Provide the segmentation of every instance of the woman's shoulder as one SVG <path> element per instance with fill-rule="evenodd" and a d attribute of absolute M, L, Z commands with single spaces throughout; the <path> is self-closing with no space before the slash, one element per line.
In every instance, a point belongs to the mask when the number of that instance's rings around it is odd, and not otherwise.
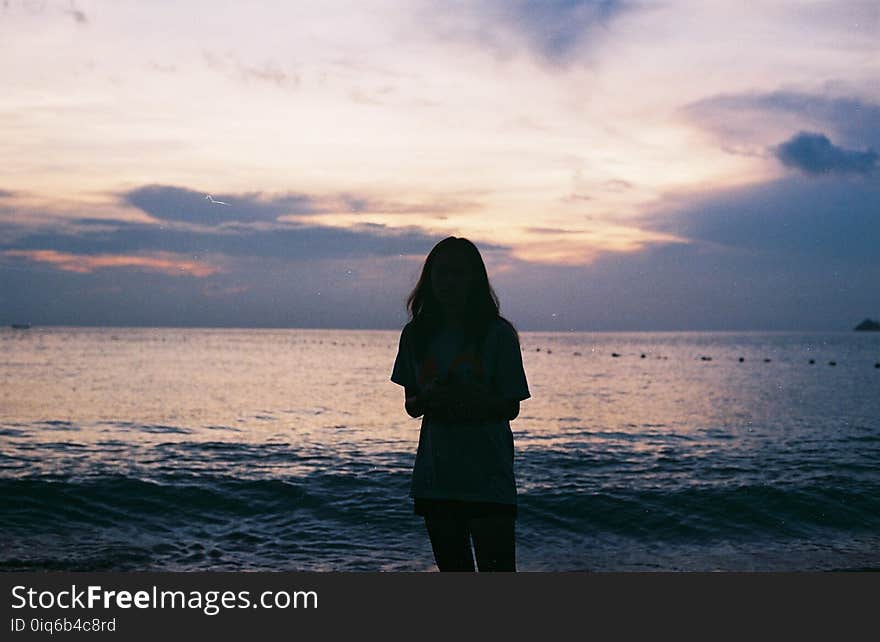
<path fill-rule="evenodd" d="M 427 329 L 424 323 L 420 323 L 415 319 L 411 319 L 403 327 L 400 334 L 401 338 L 401 341 L 414 345 L 420 341 L 424 341 L 426 338 L 425 334 Z"/>
<path fill-rule="evenodd" d="M 517 338 L 518 332 L 510 321 L 500 315 L 494 319 L 490 327 L 490 331 L 500 336 L 507 338 Z"/>
<path fill-rule="evenodd" d="M 402 327 L 401 334 L 404 336 L 414 336 L 416 329 L 416 324 L 415 319 L 411 319 Z"/>
<path fill-rule="evenodd" d="M 401 329 L 399 335 L 399 342 L 401 346 L 409 347 L 412 340 L 413 329 L 412 325 L 412 321 L 408 321 Z"/>
<path fill-rule="evenodd" d="M 492 324 L 495 329 L 499 332 L 503 332 L 509 334 L 517 334 L 516 329 L 510 321 L 499 315 L 495 319 Z"/>

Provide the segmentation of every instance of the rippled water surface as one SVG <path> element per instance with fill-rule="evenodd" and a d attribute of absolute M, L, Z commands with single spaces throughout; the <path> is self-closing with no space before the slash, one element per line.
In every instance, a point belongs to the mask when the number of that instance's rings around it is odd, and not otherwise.
<path fill-rule="evenodd" d="M 397 348 L 398 331 L 290 330 L 53 327 L 0 331 L 0 568 L 7 570 L 434 570 L 431 548 L 421 519 L 413 514 L 407 492 L 420 424 L 403 412 L 403 390 L 388 380 Z M 531 394 L 513 423 L 520 515 L 516 526 L 519 570 L 793 570 L 880 569 L 880 366 L 880 333 L 520 333 Z"/>

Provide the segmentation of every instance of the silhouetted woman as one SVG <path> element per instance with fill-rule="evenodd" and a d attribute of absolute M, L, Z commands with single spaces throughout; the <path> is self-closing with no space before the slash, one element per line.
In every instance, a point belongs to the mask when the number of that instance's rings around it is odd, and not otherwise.
<path fill-rule="evenodd" d="M 406 301 L 411 318 L 401 332 L 398 352 L 390 379 L 405 388 L 405 410 L 413 419 L 423 415 L 410 492 L 416 514 L 423 516 L 439 571 L 474 571 L 471 540 L 479 571 L 515 571 L 515 522 L 517 510 L 513 438 L 509 422 L 518 416 L 519 402 L 530 397 L 517 332 L 511 323 L 499 315 L 498 299 L 490 285 L 483 260 L 476 246 L 465 238 L 448 237 L 439 242 L 426 257 L 418 283 Z"/>

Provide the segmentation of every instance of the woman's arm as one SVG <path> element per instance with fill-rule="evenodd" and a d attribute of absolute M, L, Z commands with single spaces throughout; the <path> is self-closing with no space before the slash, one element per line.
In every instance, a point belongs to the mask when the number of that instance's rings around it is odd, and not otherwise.
<path fill-rule="evenodd" d="M 511 400 L 493 392 L 484 387 L 471 388 L 467 402 L 466 416 L 473 421 L 496 421 L 513 420 L 519 415 L 519 401 L 515 399 Z"/>
<path fill-rule="evenodd" d="M 490 421 L 514 420 L 519 413 L 519 401 L 506 398 L 492 391 L 484 384 L 461 385 L 454 384 L 444 388 L 442 392 L 435 395 L 434 404 L 429 401 L 429 408 L 438 411 L 448 420 L 469 423 L 478 423 Z"/>
<path fill-rule="evenodd" d="M 442 420 L 469 423 L 492 421 L 514 420 L 519 414 L 519 401 L 508 399 L 492 391 L 484 384 L 465 385 L 461 384 L 440 384 L 435 381 L 430 383 L 421 390 L 408 387 L 405 391 L 405 410 L 411 417 L 416 418 L 427 413 Z"/>
<path fill-rule="evenodd" d="M 424 414 L 424 413 L 427 408 L 427 397 L 424 393 L 424 389 L 420 392 L 417 388 L 406 387 L 405 392 L 405 410 L 411 417 L 416 418 Z"/>

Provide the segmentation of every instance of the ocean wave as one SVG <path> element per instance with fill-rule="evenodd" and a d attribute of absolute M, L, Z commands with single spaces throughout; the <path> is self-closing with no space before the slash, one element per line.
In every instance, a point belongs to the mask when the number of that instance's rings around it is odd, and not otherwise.
<path fill-rule="evenodd" d="M 84 524 L 92 527 L 137 526 L 161 527 L 179 522 L 206 523 L 308 513 L 311 517 L 342 523 L 394 518 L 407 509 L 409 474 L 372 474 L 366 470 L 358 474 L 322 472 L 295 479 L 245 479 L 227 476 L 180 474 L 151 479 L 121 475 L 79 478 L 49 476 L 0 480 L 0 516 L 4 531 L 21 533 L 58 529 Z M 880 531 L 880 485 L 839 478 L 834 481 L 805 485 L 706 485 L 679 489 L 603 487 L 588 492 L 575 482 L 561 482 L 556 490 L 541 489 L 519 495 L 520 514 L 538 530 L 544 527 L 585 534 L 611 533 L 620 536 L 682 541 L 717 537 L 788 536 L 813 536 L 819 531 Z"/>

